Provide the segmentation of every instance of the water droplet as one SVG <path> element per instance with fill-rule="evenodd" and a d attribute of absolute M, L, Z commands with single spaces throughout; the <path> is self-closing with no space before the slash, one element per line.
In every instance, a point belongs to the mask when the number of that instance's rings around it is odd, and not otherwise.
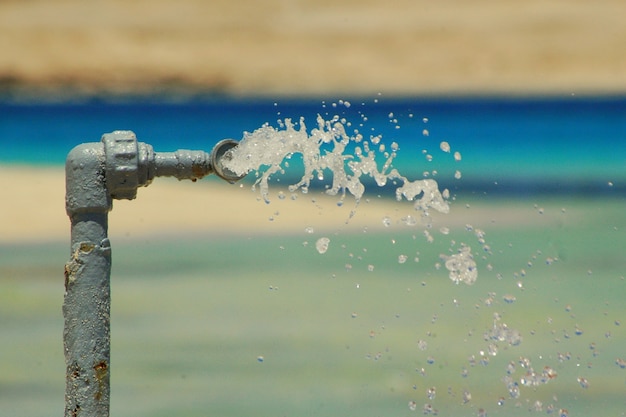
<path fill-rule="evenodd" d="M 578 377 L 577 380 L 581 387 L 585 389 L 589 388 L 589 383 L 587 379 L 583 377 Z"/>
<path fill-rule="evenodd" d="M 506 373 L 508 374 L 512 374 L 514 373 L 516 369 L 516 365 L 515 362 L 511 361 L 507 364 L 506 369 Z"/>
<path fill-rule="evenodd" d="M 519 359 L 519 363 L 522 368 L 529 369 L 531 366 L 531 360 L 525 357 L 520 357 Z"/>
<path fill-rule="evenodd" d="M 398 255 L 398 263 L 403 264 L 407 261 L 408 258 L 409 257 L 403 254 L 399 254 L 401 255 Z"/>
<path fill-rule="evenodd" d="M 382 221 L 384 226 L 387 227 L 391 226 L 392 222 L 392 219 L 390 217 L 386 216 L 382 219 Z"/>
<path fill-rule="evenodd" d="M 503 379 L 505 383 L 510 397 L 514 399 L 515 399 L 519 398 L 521 394 L 520 390 L 519 385 L 516 381 L 514 381 L 512 377 L 506 375 Z"/>
<path fill-rule="evenodd" d="M 510 304 L 514 303 L 516 301 L 516 297 L 515 296 L 510 294 L 507 294 L 503 296 L 503 299 L 505 303 Z"/>
<path fill-rule="evenodd" d="M 369 272 L 373 272 L 375 268 L 375 266 L 371 264 L 370 263 L 367 267 L 367 269 Z"/>
<path fill-rule="evenodd" d="M 261 363 L 264 362 L 264 356 L 260 355 L 258 356 L 257 357 L 257 362 Z"/>
<path fill-rule="evenodd" d="M 559 375 L 557 373 L 552 367 L 545 365 L 542 372 L 542 376 L 546 379 L 546 382 L 555 378 Z"/>
<path fill-rule="evenodd" d="M 312 227 L 306 227 L 305 230 L 306 233 L 309 234 L 313 234 L 314 232 L 314 228 Z"/>
<path fill-rule="evenodd" d="M 454 158 L 456 162 L 461 161 L 462 157 L 460 151 L 459 153 L 458 151 L 454 153 Z"/>
<path fill-rule="evenodd" d="M 454 178 L 457 179 L 457 180 L 462 178 L 462 174 L 461 171 L 457 170 L 456 170 L 454 174 Z"/>
<path fill-rule="evenodd" d="M 417 219 L 414 217 L 410 215 L 401 218 L 401 220 L 405 225 L 410 226 L 415 226 L 417 223 Z"/>
<path fill-rule="evenodd" d="M 542 412 L 543 410 L 543 404 L 541 401 L 537 400 L 536 400 L 532 406 L 530 410 L 533 411 L 538 412 Z"/>
<path fill-rule="evenodd" d="M 330 239 L 326 237 L 322 237 L 317 240 L 316 244 L 316 248 L 319 253 L 322 254 L 326 253 L 328 249 L 330 241 Z"/>
<path fill-rule="evenodd" d="M 466 404 L 470 402 L 472 398 L 472 396 L 470 392 L 466 390 L 463 393 L 462 399 L 464 404 Z"/>
<path fill-rule="evenodd" d="M 451 150 L 451 148 L 448 142 L 444 141 L 443 140 L 440 144 L 440 149 L 444 152 L 449 153 Z"/>
<path fill-rule="evenodd" d="M 476 281 L 478 273 L 476 264 L 471 253 L 471 249 L 469 246 L 463 245 L 456 254 L 449 256 L 444 255 L 440 256 L 445 260 L 445 266 L 449 273 L 449 277 L 456 285 L 462 282 L 468 285 L 472 285 Z"/>
<path fill-rule="evenodd" d="M 416 411 L 417 407 L 417 403 L 414 401 L 409 401 L 408 405 L 411 412 L 412 411 Z"/>

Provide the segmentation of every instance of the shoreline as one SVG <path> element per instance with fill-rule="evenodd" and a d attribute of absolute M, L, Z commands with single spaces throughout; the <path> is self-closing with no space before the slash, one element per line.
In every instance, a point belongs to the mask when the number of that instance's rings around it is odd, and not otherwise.
<path fill-rule="evenodd" d="M 335 93 L 328 94 L 316 93 L 305 95 L 274 95 L 255 93 L 245 95 L 229 94 L 217 94 L 213 92 L 196 91 L 191 89 L 183 90 L 156 90 L 145 92 L 126 91 L 122 92 L 101 91 L 95 92 L 84 92 L 71 89 L 60 92 L 54 89 L 34 89 L 28 86 L 26 91 L 15 92 L 0 85 L 0 105 L 29 106 L 101 104 L 121 105 L 146 104 L 181 105 L 198 104 L 249 103 L 279 103 L 283 105 L 297 105 L 301 103 L 320 102 L 330 102 L 338 100 L 347 100 L 353 102 L 368 102 L 376 99 L 401 105 L 405 102 L 415 103 L 460 102 L 523 102 L 534 103 L 580 101 L 593 103 L 599 101 L 626 101 L 626 89 L 617 91 L 590 91 L 578 92 L 538 91 L 493 91 L 471 92 L 455 91 L 444 93 L 389 94 L 379 93 L 366 94 L 357 92 L 343 94 Z"/>
<path fill-rule="evenodd" d="M 79 84 L 56 85 L 55 83 L 43 85 L 17 82 L 3 83 L 0 78 L 0 103 L 19 104 L 53 104 L 74 103 L 78 104 L 95 102 L 112 103 L 131 103 L 154 102 L 176 104 L 194 102 L 207 103 L 228 101 L 233 102 L 298 102 L 315 100 L 326 101 L 343 99 L 352 101 L 371 100 L 376 98 L 397 101 L 415 100 L 430 101 L 468 100 L 489 101 L 526 101 L 593 100 L 619 100 L 626 99 L 626 84 L 622 87 L 600 88 L 586 87 L 574 89 L 559 89 L 527 87 L 523 88 L 513 88 L 451 89 L 394 91 L 357 89 L 352 90 L 288 91 L 216 91 L 206 87 L 182 82 L 174 86 L 155 83 L 145 88 L 134 88 L 130 86 L 119 88 L 108 88 L 104 85 L 85 88 Z"/>
<path fill-rule="evenodd" d="M 295 200 L 277 198 L 278 186 L 273 185 L 270 189 L 271 204 L 267 204 L 246 185 L 229 185 L 215 178 L 201 180 L 195 183 L 167 178 L 157 178 L 151 186 L 139 188 L 136 201 L 115 200 L 109 216 L 109 236 L 119 241 L 130 241 L 153 238 L 162 239 L 191 238 L 202 235 L 226 236 L 255 236 L 269 234 L 300 234 L 306 239 L 320 234 L 351 233 L 386 231 L 402 233 L 408 231 L 400 219 L 409 214 L 419 219 L 410 202 L 381 199 L 366 196 L 356 209 L 356 214 L 350 218 L 350 212 L 355 208 L 351 196 L 347 196 L 343 207 L 337 207 L 338 198 L 321 193 L 297 194 Z M 0 245 L 6 245 L 69 241 L 70 223 L 64 209 L 64 168 L 18 167 L 0 166 L 0 186 L 9 197 L 0 207 Z M 560 211 L 538 215 L 536 209 L 529 204 L 520 206 L 519 202 L 503 200 L 491 201 L 473 201 L 470 208 L 463 202 L 454 200 L 450 214 L 431 213 L 432 233 L 439 234 L 440 227 L 463 228 L 469 223 L 476 227 L 515 227 L 546 224 L 561 215 Z M 584 213 L 571 210 L 567 213 L 570 219 L 577 216 L 584 217 Z M 424 227 L 418 225 L 413 229 L 416 235 L 422 235 Z M 385 226 L 384 217 L 392 219 L 392 227 Z M 315 231 L 314 236 L 306 232 L 307 227 Z"/>

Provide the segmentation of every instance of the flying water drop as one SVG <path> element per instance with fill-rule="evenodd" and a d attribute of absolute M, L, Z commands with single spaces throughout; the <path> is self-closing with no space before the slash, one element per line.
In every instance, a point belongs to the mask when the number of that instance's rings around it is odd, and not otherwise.
<path fill-rule="evenodd" d="M 445 261 L 445 266 L 449 273 L 449 277 L 456 285 L 462 282 L 468 285 L 472 285 L 476 282 L 478 273 L 476 263 L 473 258 L 470 247 L 463 245 L 456 254 L 450 256 L 442 255 L 442 257 Z"/>
<path fill-rule="evenodd" d="M 326 237 L 322 237 L 317 240 L 315 247 L 316 246 L 317 251 L 321 254 L 323 254 L 327 252 L 329 246 L 330 240 L 330 239 Z"/>

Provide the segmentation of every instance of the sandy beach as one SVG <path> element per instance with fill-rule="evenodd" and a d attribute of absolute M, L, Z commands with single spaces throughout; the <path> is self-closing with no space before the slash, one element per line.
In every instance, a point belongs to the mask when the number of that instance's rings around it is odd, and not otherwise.
<path fill-rule="evenodd" d="M 619 0 L 589 1 L 498 1 L 494 0 L 429 2 L 410 0 L 379 1 L 247 0 L 120 1 L 2 1 L 0 5 L 0 90 L 9 96 L 62 98 L 79 94 L 124 94 L 131 93 L 261 95 L 279 95 L 404 94 L 613 94 L 626 92 L 626 55 L 622 52 L 626 41 L 626 2 Z"/>
<path fill-rule="evenodd" d="M 308 194 L 297 193 L 294 200 L 287 192 L 285 199 L 277 198 L 278 188 L 270 188 L 271 201 L 268 205 L 262 200 L 258 191 L 252 191 L 249 184 L 241 186 L 227 184 L 215 178 L 201 180 L 195 183 L 166 178 L 157 178 L 151 185 L 139 189 L 136 200 L 114 200 L 109 217 L 109 234 L 114 239 L 132 239 L 205 236 L 277 234 L 300 234 L 305 238 L 307 227 L 318 233 L 365 233 L 386 228 L 383 219 L 389 217 L 393 228 L 406 228 L 401 218 L 411 215 L 419 219 L 420 213 L 415 211 L 411 202 L 377 198 L 375 190 L 371 190 L 357 207 L 352 196 L 347 196 L 342 207 L 337 206 L 338 197 L 312 191 Z M 0 189 L 10 190 L 12 196 L 0 205 L 0 244 L 21 244 L 43 242 L 69 241 L 70 222 L 65 212 L 65 179 L 63 168 L 0 167 Z M 462 202 L 451 202 L 451 213 L 445 214 L 431 211 L 432 233 L 439 233 L 440 227 L 455 228 L 471 224 L 476 227 L 509 226 L 548 224 L 556 219 L 550 215 L 540 215 L 529 205 L 520 205 L 516 202 L 492 204 L 488 202 L 473 204 L 469 208 Z M 570 212 L 568 217 L 583 216 L 583 213 Z M 422 234 L 425 228 L 419 226 L 415 228 L 417 234 Z M 351 210 L 357 212 L 351 217 Z"/>

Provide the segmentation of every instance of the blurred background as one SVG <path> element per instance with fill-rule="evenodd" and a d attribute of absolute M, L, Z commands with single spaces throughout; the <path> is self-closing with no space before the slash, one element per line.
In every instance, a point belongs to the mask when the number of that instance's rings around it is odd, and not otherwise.
<path fill-rule="evenodd" d="M 317 116 L 343 121 L 349 133 L 400 145 L 394 166 L 410 179 L 433 178 L 450 193 L 450 214 L 416 213 L 412 206 L 396 202 L 391 191 L 368 184 L 364 200 L 357 207 L 347 199 L 343 207 L 323 193 L 325 181 L 286 199 L 277 196 L 301 176 L 297 159 L 270 183 L 271 203 L 266 205 L 252 189 L 254 174 L 234 188 L 212 178 L 194 184 L 159 178 L 132 201 L 116 201 L 109 220 L 113 249 L 112 300 L 111 414 L 141 416 L 271 416 L 490 415 L 625 416 L 626 405 L 625 217 L 626 189 L 626 1 L 590 1 L 252 0 L 204 1 L 0 0 L 0 241 L 0 416 L 45 416 L 62 413 L 65 372 L 62 340 L 63 266 L 69 256 L 69 221 L 64 211 L 64 158 L 72 147 L 118 129 L 130 129 L 157 150 L 210 149 L 220 138 L 239 138 L 265 124 L 280 127 L 286 117 L 313 127 Z M 480 275 L 473 286 L 453 284 L 443 263 L 469 245 Z M 314 244 L 322 236 L 331 239 L 327 253 L 317 253 Z"/>
<path fill-rule="evenodd" d="M 381 93 L 397 95 L 514 93 L 619 94 L 626 90 L 626 58 L 622 51 L 626 36 L 623 20 L 626 5 L 620 0 L 605 0 L 593 3 L 578 0 L 478 1 L 351 0 L 333 1 L 318 0 L 150 1 L 62 0 L 54 2 L 5 0 L 0 3 L 0 79 L 2 88 L 7 94 L 48 93 L 57 97 L 72 94 L 177 93 L 194 94 L 203 93 L 251 96 L 262 95 L 367 95 Z"/>

